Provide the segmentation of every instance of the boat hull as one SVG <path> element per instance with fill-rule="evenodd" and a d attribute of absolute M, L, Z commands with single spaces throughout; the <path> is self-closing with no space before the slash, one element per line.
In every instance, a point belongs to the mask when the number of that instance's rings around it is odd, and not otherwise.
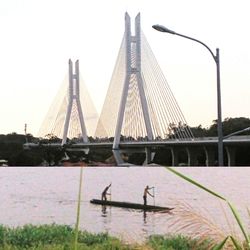
<path fill-rule="evenodd" d="M 121 207 L 126 208 L 137 209 L 147 211 L 169 211 L 173 209 L 173 208 L 157 206 L 149 205 L 145 205 L 137 203 L 124 202 L 116 201 L 108 201 L 96 199 L 92 199 L 91 201 L 90 199 L 90 203 L 99 205 L 110 206 Z"/>

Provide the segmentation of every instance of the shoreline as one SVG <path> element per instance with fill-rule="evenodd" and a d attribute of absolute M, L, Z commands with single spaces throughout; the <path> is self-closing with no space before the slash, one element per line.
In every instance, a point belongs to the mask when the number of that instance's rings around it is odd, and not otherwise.
<path fill-rule="evenodd" d="M 75 235 L 75 230 L 71 227 L 67 225 L 51 224 L 35 225 L 27 224 L 23 226 L 13 227 L 4 226 L 0 224 L 0 249 L 41 249 L 48 249 L 52 250 L 61 249 L 73 249 L 74 239 Z M 145 249 L 149 250 L 164 249 L 167 247 L 172 250 L 192 249 L 203 250 L 208 249 L 209 243 L 208 239 L 201 242 L 196 239 L 192 239 L 186 236 L 178 235 L 151 235 L 146 241 L 141 243 L 135 242 L 130 243 L 106 233 L 92 233 L 85 231 L 78 231 L 77 249 L 128 249 L 135 249 L 140 250 Z"/>

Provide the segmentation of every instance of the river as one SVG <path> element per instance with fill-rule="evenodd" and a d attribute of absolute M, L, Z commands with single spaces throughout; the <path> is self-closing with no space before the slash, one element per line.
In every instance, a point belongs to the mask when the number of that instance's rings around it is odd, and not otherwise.
<path fill-rule="evenodd" d="M 174 232 L 173 221 L 177 220 L 179 207 L 186 207 L 203 215 L 225 230 L 235 224 L 224 202 L 208 193 L 194 186 L 162 167 L 91 167 L 83 169 L 82 197 L 80 219 L 80 229 L 92 232 L 108 232 L 123 239 L 131 241 L 139 241 L 153 234 L 162 234 Z M 26 224 L 45 224 L 52 223 L 74 225 L 76 220 L 76 212 L 80 172 L 80 168 L 76 167 L 1 167 L 0 172 L 0 224 L 11 226 L 20 226 Z M 250 168 L 244 167 L 204 167 L 200 168 L 180 167 L 175 169 L 201 183 L 216 192 L 225 197 L 236 206 L 247 228 L 250 229 L 250 218 L 247 213 L 247 207 L 250 208 Z M 113 207 L 108 207 L 104 211 L 101 206 L 90 204 L 91 199 L 100 197 L 102 190 L 111 182 L 111 200 L 141 203 L 145 185 L 154 186 L 155 198 L 148 197 L 148 203 L 163 206 L 175 207 L 172 214 L 147 212 Z"/>

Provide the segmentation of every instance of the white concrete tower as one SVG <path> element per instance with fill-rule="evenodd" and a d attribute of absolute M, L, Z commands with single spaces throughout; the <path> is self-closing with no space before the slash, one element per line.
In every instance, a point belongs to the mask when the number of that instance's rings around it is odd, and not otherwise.
<path fill-rule="evenodd" d="M 83 141 L 84 143 L 88 142 L 88 140 L 86 128 L 83 116 L 80 99 L 80 95 L 79 76 L 79 61 L 78 59 L 75 63 L 75 71 L 73 74 L 73 65 L 71 59 L 69 59 L 69 78 L 68 99 L 68 103 L 66 116 L 64 126 L 63 136 L 62 145 L 66 144 L 69 127 L 72 108 L 75 101 L 75 105 L 76 103 L 78 113 L 81 130 Z"/>
<path fill-rule="evenodd" d="M 113 150 L 119 150 L 120 139 L 121 135 L 123 121 L 124 119 L 124 115 L 128 94 L 129 85 L 132 78 L 136 78 L 136 82 L 138 86 L 139 93 L 142 110 L 147 134 L 148 141 L 153 139 L 153 135 L 146 98 L 145 93 L 143 80 L 141 70 L 141 36 L 140 17 L 140 13 L 136 16 L 135 21 L 135 36 L 131 36 L 131 27 L 130 16 L 125 12 L 125 48 L 126 50 L 125 54 L 126 60 L 125 65 L 126 63 L 126 74 L 124 82 L 122 94 L 120 104 L 117 121 L 114 140 L 113 145 Z"/>

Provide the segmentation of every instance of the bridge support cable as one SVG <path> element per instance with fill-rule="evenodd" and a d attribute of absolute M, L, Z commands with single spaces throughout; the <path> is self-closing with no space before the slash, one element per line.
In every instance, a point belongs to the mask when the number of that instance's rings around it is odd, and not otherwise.
<path fill-rule="evenodd" d="M 119 51 L 115 66 L 107 93 L 96 129 L 95 136 L 96 138 L 100 138 L 102 140 L 107 140 L 111 137 L 114 137 L 116 124 L 119 108 L 119 104 L 121 99 L 122 89 L 123 85 L 120 83 L 124 81 L 126 73 L 125 66 L 125 36 L 123 39 Z"/>
<path fill-rule="evenodd" d="M 181 126 L 177 126 L 178 133 L 181 138 L 193 138 L 192 132 L 188 126 L 184 116 L 165 78 L 159 66 L 149 45 L 144 34 L 142 34 L 143 40 L 142 47 L 143 53 L 141 54 L 145 57 L 142 58 L 143 65 L 143 69 L 142 71 L 144 75 L 146 85 L 151 85 L 151 89 L 154 89 L 153 97 L 155 94 L 159 104 L 156 104 L 161 106 L 160 111 L 165 114 L 165 118 L 170 116 L 171 120 L 170 124 L 172 123 L 176 125 L 182 125 L 182 130 L 180 128 Z M 168 122 L 169 122 L 168 118 L 163 120 Z M 186 127 L 183 130 L 183 124 Z"/>
<path fill-rule="evenodd" d="M 64 81 L 63 85 L 60 89 L 50 108 L 38 133 L 41 138 L 49 134 L 50 135 L 55 136 L 62 139 L 62 144 L 65 144 L 67 142 L 67 138 L 74 139 L 81 142 L 88 142 L 88 136 L 94 136 L 98 119 L 98 115 L 85 85 L 82 80 L 80 76 L 79 67 L 79 63 L 78 59 L 75 63 L 75 72 L 73 72 L 73 65 L 71 60 L 69 60 L 68 79 Z"/>
<path fill-rule="evenodd" d="M 68 85 L 68 77 L 65 77 L 64 81 L 62 83 L 56 96 L 51 104 L 49 109 L 43 121 L 39 130 L 38 135 L 40 137 L 44 137 L 49 134 L 52 134 L 60 138 L 62 138 L 62 130 L 65 118 L 67 106 L 68 101 L 66 96 L 65 93 L 67 93 Z"/>

